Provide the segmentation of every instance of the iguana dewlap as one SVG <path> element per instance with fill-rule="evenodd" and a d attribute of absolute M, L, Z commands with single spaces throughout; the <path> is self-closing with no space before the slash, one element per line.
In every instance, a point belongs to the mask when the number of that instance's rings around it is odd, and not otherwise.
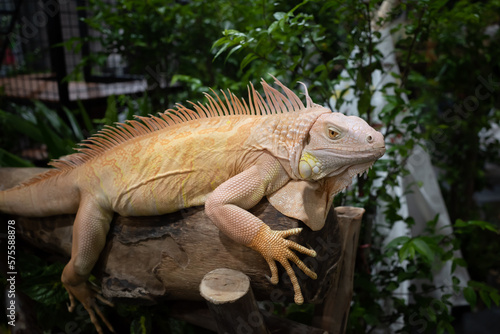
<path fill-rule="evenodd" d="M 367 170 L 385 151 L 383 136 L 360 118 L 336 113 L 312 102 L 306 92 L 307 106 L 290 90 L 276 80 L 284 94 L 262 81 L 265 99 L 251 87 L 247 102 L 223 91 L 224 99 L 206 94 L 208 101 L 205 105 L 191 103 L 192 110 L 178 104 L 177 110 L 168 110 L 159 116 L 143 117 L 104 129 L 80 145 L 79 152 L 52 162 L 56 168 L 18 187 L 0 192 L 0 212 L 27 216 L 47 216 L 59 214 L 76 213 L 73 231 L 72 255 L 62 274 L 62 281 L 70 296 L 70 311 L 75 307 L 75 297 L 85 306 L 98 332 L 103 333 L 94 312 L 113 330 L 95 305 L 94 296 L 103 299 L 89 288 L 87 280 L 103 248 L 114 211 L 123 216 L 141 216 L 166 214 L 183 208 L 205 204 L 205 211 L 214 224 L 231 238 L 260 252 L 269 264 L 273 283 L 279 282 L 276 261 L 280 262 L 291 278 L 297 304 L 304 301 L 290 260 L 311 278 L 317 277 L 297 256 L 294 250 L 315 257 L 315 252 L 285 238 L 301 230 L 273 231 L 262 221 L 247 211 L 266 196 L 274 207 L 284 214 L 301 220 L 313 230 L 321 229 L 333 200 L 333 196 L 351 183 L 352 177 Z"/>

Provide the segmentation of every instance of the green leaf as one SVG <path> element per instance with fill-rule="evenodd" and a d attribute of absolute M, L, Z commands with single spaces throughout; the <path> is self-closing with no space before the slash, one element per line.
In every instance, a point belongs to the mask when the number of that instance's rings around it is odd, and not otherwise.
<path fill-rule="evenodd" d="M 240 70 L 242 70 L 247 66 L 254 60 L 260 57 L 258 57 L 258 56 L 253 53 L 249 53 L 242 61 L 240 65 Z"/>
<path fill-rule="evenodd" d="M 279 23 L 279 21 L 276 21 L 272 23 L 271 24 L 268 28 L 267 31 L 269 35 L 271 35 L 277 27 Z"/>
<path fill-rule="evenodd" d="M 363 320 L 366 321 L 367 324 L 372 325 L 376 325 L 380 323 L 380 319 L 374 314 L 368 312 L 364 314 L 363 315 Z"/>
<path fill-rule="evenodd" d="M 1 148 L 0 149 L 0 166 L 5 167 L 34 167 L 34 165 L 30 162 L 19 157 Z"/>
<path fill-rule="evenodd" d="M 454 225 L 454 227 L 460 228 L 464 228 L 473 226 L 477 226 L 483 230 L 488 230 L 497 233 L 499 233 L 499 231 L 495 225 L 488 222 L 483 221 L 475 220 L 468 221 L 466 222 L 460 219 L 457 219 Z"/>
<path fill-rule="evenodd" d="M 143 315 L 138 318 L 135 318 L 132 322 L 130 326 L 130 333 L 133 334 L 147 334 L 151 332 L 151 318 L 152 317 Z"/>
<path fill-rule="evenodd" d="M 212 50 L 221 45 L 229 42 L 231 40 L 227 37 L 222 37 L 212 44 L 211 50 Z"/>
<path fill-rule="evenodd" d="M 286 20 L 284 19 L 282 19 L 277 22 L 279 22 L 278 24 L 280 28 L 281 31 L 285 31 L 285 26 Z"/>
<path fill-rule="evenodd" d="M 20 282 L 19 288 L 31 298 L 36 301 L 41 303 L 46 306 L 57 304 L 67 301 L 66 292 L 60 281 L 60 276 L 64 266 L 63 264 L 58 262 L 49 264 L 32 254 L 20 254 L 19 259 L 19 264 L 23 269 L 21 274 L 23 279 Z"/>
<path fill-rule="evenodd" d="M 54 110 L 50 109 L 44 104 L 39 101 L 34 101 L 35 106 L 37 114 L 41 114 L 41 115 L 48 123 L 53 129 L 55 129 L 62 138 L 69 138 L 72 136 L 72 132 L 65 122 Z"/>
<path fill-rule="evenodd" d="M 325 64 L 321 64 L 317 66 L 316 67 L 313 72 L 314 73 L 321 72 L 319 71 L 324 71 L 326 68 Z"/>
<path fill-rule="evenodd" d="M 361 116 L 367 113 L 371 105 L 371 93 L 370 93 L 367 91 L 366 91 L 361 94 L 361 95 L 358 102 L 358 110 Z"/>
<path fill-rule="evenodd" d="M 470 305 L 470 306 L 474 308 L 476 306 L 477 300 L 477 296 L 475 290 L 471 287 L 466 287 L 465 289 L 464 287 L 463 293 L 466 300 Z"/>
<path fill-rule="evenodd" d="M 436 333 L 437 334 L 444 334 L 445 330 L 444 326 L 442 325 L 441 324 L 442 321 L 440 321 L 437 326 Z"/>
<path fill-rule="evenodd" d="M 488 230 L 496 233 L 500 233 L 499 232 L 495 225 L 488 222 L 483 221 L 471 220 L 473 221 L 468 221 L 468 224 L 471 226 L 477 226 L 481 228 L 483 230 Z"/>
<path fill-rule="evenodd" d="M 243 45 L 239 44 L 241 45 L 238 45 L 231 49 L 231 51 L 229 51 L 226 57 L 226 60 L 236 51 L 242 48 Z"/>
<path fill-rule="evenodd" d="M 36 124 L 36 120 L 29 121 L 19 116 L 0 110 L 0 117 L 4 118 L 4 123 L 8 124 L 8 126 L 12 128 L 18 132 L 26 135 L 35 141 L 43 144 L 43 137 L 39 129 Z"/>
<path fill-rule="evenodd" d="M 276 20 L 278 21 L 284 18 L 287 14 L 288 13 L 282 12 L 275 12 L 273 15 Z"/>
<path fill-rule="evenodd" d="M 453 251 L 449 250 L 451 251 L 446 252 L 441 255 L 441 259 L 439 259 L 443 262 L 445 262 L 451 260 L 453 257 L 454 256 Z"/>
<path fill-rule="evenodd" d="M 82 117 L 85 127 L 88 132 L 92 132 L 95 130 L 91 120 L 83 104 L 79 99 L 77 102 L 79 112 Z"/>
<path fill-rule="evenodd" d="M 77 140 L 80 141 L 84 139 L 84 137 L 79 125 L 74 116 L 72 112 L 67 108 L 63 106 L 63 110 L 65 113 L 69 121 L 74 135 Z"/>
<path fill-rule="evenodd" d="M 454 334 L 455 332 L 455 331 L 452 325 L 448 322 L 444 320 L 440 320 L 437 325 L 437 327 L 436 334 L 441 333 L 445 333 L 446 330 L 447 334 Z"/>
<path fill-rule="evenodd" d="M 220 48 L 216 54 L 213 59 L 215 60 L 219 55 L 227 49 L 230 44 L 231 43 L 226 43 L 228 44 L 225 44 Z"/>
<path fill-rule="evenodd" d="M 490 296 L 488 292 L 482 289 L 479 292 L 479 294 L 482 300 L 488 308 L 491 308 L 491 301 Z"/>
<path fill-rule="evenodd" d="M 65 295 L 65 291 L 60 283 L 40 278 L 36 285 L 29 286 L 22 289 L 30 298 L 36 301 L 45 305 L 52 305 L 60 302 L 66 299 Z"/>
<path fill-rule="evenodd" d="M 396 282 L 392 281 L 386 286 L 386 290 L 388 291 L 392 291 L 396 290 L 399 286 L 400 285 Z"/>
<path fill-rule="evenodd" d="M 38 113 L 36 115 L 37 120 L 37 124 L 43 139 L 42 142 L 46 144 L 50 159 L 51 158 L 57 158 L 70 153 L 71 147 L 75 145 L 69 140 L 56 134 L 52 128 L 45 124 L 44 119 L 42 114 Z"/>
<path fill-rule="evenodd" d="M 432 263 L 434 260 L 434 254 L 428 245 L 423 239 L 419 238 L 416 238 L 412 240 L 412 244 L 414 245 L 417 252 L 426 258 L 428 263 Z"/>
<path fill-rule="evenodd" d="M 305 0 L 300 3 L 301 4 L 296 5 L 293 9 L 288 12 L 288 15 L 292 15 L 293 17 L 293 14 L 296 10 L 302 6 L 303 6 L 309 2 L 309 0 Z"/>
<path fill-rule="evenodd" d="M 428 307 L 424 310 L 426 310 L 427 316 L 431 321 L 435 323 L 437 319 L 437 317 L 435 309 L 432 307 Z"/>
<path fill-rule="evenodd" d="M 462 258 L 454 258 L 453 261 L 457 265 L 461 267 L 467 267 L 467 262 Z"/>
<path fill-rule="evenodd" d="M 398 253 L 399 259 L 400 263 L 401 262 L 408 258 L 412 259 L 414 257 L 415 253 L 415 249 L 412 243 L 410 241 L 402 246 Z"/>
<path fill-rule="evenodd" d="M 497 306 L 499 306 L 500 304 L 500 295 L 497 290 L 490 292 L 490 297 Z"/>
<path fill-rule="evenodd" d="M 393 248 L 398 246 L 409 241 L 410 239 L 409 237 L 405 236 L 401 236 L 396 238 L 395 238 L 388 243 L 385 247 L 387 249 Z"/>

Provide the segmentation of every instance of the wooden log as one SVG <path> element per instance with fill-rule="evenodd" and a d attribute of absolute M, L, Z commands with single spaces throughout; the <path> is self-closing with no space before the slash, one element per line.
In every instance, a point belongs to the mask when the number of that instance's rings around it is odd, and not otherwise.
<path fill-rule="evenodd" d="M 338 268 L 332 276 L 332 287 L 328 292 L 323 302 L 315 308 L 316 315 L 313 324 L 318 327 L 326 330 L 333 334 L 340 334 L 344 333 L 346 328 L 353 292 L 354 267 L 356 258 L 356 254 L 362 217 L 365 210 L 360 208 L 348 207 L 337 207 L 336 209 L 340 233 L 343 237 L 343 243 L 342 248 L 343 252 L 338 264 Z"/>
<path fill-rule="evenodd" d="M 199 327 L 208 329 L 216 332 L 217 328 L 216 324 L 207 307 L 199 302 L 187 301 L 177 301 L 175 302 L 170 302 L 169 306 L 170 310 L 169 315 L 178 319 L 186 321 Z M 278 316 L 261 309 L 262 315 L 267 328 L 273 334 L 329 334 L 327 331 L 290 320 Z"/>
<path fill-rule="evenodd" d="M 229 239 L 205 215 L 203 207 L 194 207 L 167 215 L 146 217 L 122 217 L 115 214 L 105 248 L 93 272 L 100 280 L 104 297 L 116 301 L 153 304 L 164 300 L 202 300 L 198 288 L 204 274 L 222 266 L 240 271 L 249 276 L 256 299 L 274 302 L 293 302 L 293 290 L 286 271 L 278 264 L 280 281 L 276 286 L 271 284 L 265 275 L 270 275 L 269 267 L 260 254 Z M 317 273 L 318 279 L 312 280 L 295 267 L 306 303 L 322 303 L 331 286 L 336 292 L 341 281 L 339 269 L 344 266 L 349 271 L 345 275 L 352 277 L 354 260 L 340 257 L 347 247 L 355 247 L 352 232 L 360 227 L 358 223 L 349 228 L 353 217 L 346 208 L 337 208 L 329 213 L 325 226 L 321 231 L 314 232 L 298 221 L 282 215 L 264 199 L 250 211 L 269 225 L 272 229 L 280 230 L 304 226 L 303 232 L 292 240 L 315 249 L 318 255 L 314 259 L 299 255 L 309 267 Z M 67 262 L 71 249 L 73 214 L 41 218 L 9 217 L 16 219 L 17 235 L 34 246 L 60 256 Z M 18 183 L 23 179 L 39 173 L 40 169 L 9 169 L 0 169 L 0 189 L 5 189 Z M 349 304 L 346 299 L 335 311 L 348 315 Z M 348 267 L 346 261 L 353 261 Z"/>
<path fill-rule="evenodd" d="M 239 271 L 225 268 L 219 268 L 208 273 L 204 276 L 200 285 L 200 294 L 206 301 L 210 311 L 217 324 L 217 330 L 219 334 L 229 334 L 235 332 L 244 332 L 258 334 L 270 334 L 264 323 L 262 315 L 259 310 L 250 285 L 250 279 L 246 275 Z"/>

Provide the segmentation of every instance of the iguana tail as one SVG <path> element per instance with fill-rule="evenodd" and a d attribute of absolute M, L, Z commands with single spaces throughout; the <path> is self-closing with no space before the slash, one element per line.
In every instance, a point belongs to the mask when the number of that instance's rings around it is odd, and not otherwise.
<path fill-rule="evenodd" d="M 4 191 L 0 191 L 0 212 L 25 216 L 40 217 L 62 214 L 76 213 L 78 208 L 79 200 L 79 192 L 74 177 L 71 177 L 71 171 L 50 170 L 33 178 L 22 184 L 13 188 Z"/>

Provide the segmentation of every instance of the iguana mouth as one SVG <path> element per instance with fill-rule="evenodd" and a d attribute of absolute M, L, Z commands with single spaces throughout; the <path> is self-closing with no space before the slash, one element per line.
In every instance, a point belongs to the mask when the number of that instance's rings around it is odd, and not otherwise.
<path fill-rule="evenodd" d="M 354 152 L 364 156 L 359 158 L 360 162 L 350 165 L 346 165 L 340 168 L 335 170 L 326 176 L 328 177 L 339 176 L 351 178 L 357 175 L 360 175 L 368 171 L 373 165 L 377 159 L 384 155 L 385 151 L 385 146 L 377 149 L 363 152 Z M 348 159 L 352 156 L 352 151 L 350 155 L 335 155 L 339 158 L 343 158 Z"/>
<path fill-rule="evenodd" d="M 369 170 L 374 164 L 375 160 L 370 161 L 366 162 L 343 167 L 334 171 L 325 177 L 339 177 L 346 180 L 344 183 L 348 182 L 347 186 L 352 183 L 352 178 L 357 175 L 361 175 Z"/>
<path fill-rule="evenodd" d="M 328 177 L 335 176 L 338 180 L 336 186 L 337 190 L 332 193 L 332 197 L 336 195 L 351 185 L 353 181 L 353 177 L 357 175 L 361 175 L 369 170 L 374 164 L 375 160 L 368 162 L 349 166 L 345 168 L 340 171 L 337 170 L 336 172 L 332 173 L 327 176 Z"/>
<path fill-rule="evenodd" d="M 362 164 L 354 165 L 348 168 L 347 170 L 349 178 L 352 178 L 357 175 L 360 176 L 363 174 L 368 172 L 372 167 L 375 161 L 373 161 L 366 163 Z"/>
<path fill-rule="evenodd" d="M 374 161 L 383 156 L 386 150 L 385 145 L 384 146 L 374 147 L 367 148 L 366 150 L 353 150 L 341 149 L 337 151 L 335 155 L 338 157 L 348 159 L 353 157 L 353 155 L 357 155 L 362 156 L 358 159 L 361 160 L 373 160 Z"/>

